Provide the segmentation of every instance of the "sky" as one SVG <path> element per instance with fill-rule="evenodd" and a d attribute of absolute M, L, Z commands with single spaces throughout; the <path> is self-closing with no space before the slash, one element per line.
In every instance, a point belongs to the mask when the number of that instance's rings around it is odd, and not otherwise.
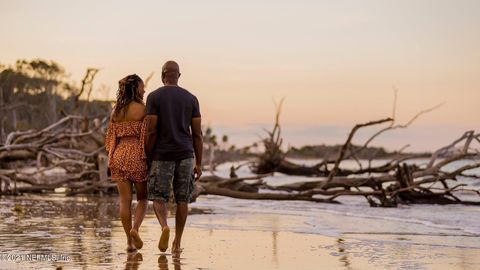
<path fill-rule="evenodd" d="M 479 129 L 480 101 L 480 1 L 455 0 L 370 0 L 358 1 L 354 0 L 242 1 L 56 1 L 0 0 L 0 64 L 12 64 L 18 59 L 51 59 L 61 64 L 71 75 L 71 79 L 79 82 L 88 67 L 101 68 L 94 83 L 96 90 L 106 86 L 110 91 L 98 91 L 94 97 L 101 99 L 114 99 L 118 80 L 133 72 L 145 78 L 153 71 L 154 75 L 146 90 L 147 94 L 161 86 L 160 71 L 165 60 L 176 60 L 180 65 L 182 74 L 180 85 L 192 92 L 200 100 L 203 123 L 211 126 L 216 132 L 228 134 L 232 143 L 246 145 L 264 134 L 261 128 L 272 128 L 275 111 L 274 100 L 285 98 L 281 119 L 285 145 L 326 144 L 343 143 L 352 127 L 356 124 L 392 116 L 394 89 L 398 89 L 395 122 L 402 125 L 420 111 L 444 103 L 441 107 L 417 119 L 409 128 L 386 133 L 372 143 L 394 151 L 409 143 L 411 151 L 433 150 L 451 142 L 465 131 Z M 360 144 L 376 129 L 367 129 L 353 141 Z"/>

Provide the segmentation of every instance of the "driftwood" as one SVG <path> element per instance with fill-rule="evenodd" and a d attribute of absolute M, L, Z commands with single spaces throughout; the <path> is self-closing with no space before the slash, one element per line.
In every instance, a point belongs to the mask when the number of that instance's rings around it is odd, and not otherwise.
<path fill-rule="evenodd" d="M 457 204 L 480 205 L 480 201 L 463 201 L 455 193 L 465 192 L 480 195 L 480 191 L 467 188 L 465 184 L 449 184 L 456 181 L 456 177 L 463 175 L 465 171 L 480 167 L 480 157 L 477 151 L 473 151 L 470 144 L 474 141 L 480 142 L 480 134 L 469 131 L 453 144 L 439 150 L 432 154 L 429 164 L 423 166 L 409 165 L 403 161 L 409 160 L 404 159 L 393 167 L 394 162 L 389 162 L 386 166 L 392 174 L 386 173 L 350 177 L 327 177 L 320 181 L 299 182 L 277 186 L 267 185 L 262 178 L 273 174 L 267 174 L 250 177 L 229 179 L 216 176 L 210 176 L 202 177 L 197 185 L 198 195 L 211 194 L 243 199 L 292 200 L 298 200 L 333 203 L 338 203 L 337 198 L 341 196 L 364 196 L 371 206 L 393 207 L 403 203 L 436 204 Z M 468 164 L 448 172 L 443 169 L 450 164 L 460 160 L 469 160 Z M 455 151 L 454 147 L 462 142 L 461 151 Z M 246 183 L 245 180 L 258 180 L 252 183 Z M 439 158 L 439 153 L 443 153 L 443 157 Z M 470 177 L 477 177 L 479 176 L 466 175 Z"/>
<path fill-rule="evenodd" d="M 221 178 L 214 175 L 202 177 L 196 184 L 196 195 L 212 194 L 243 199 L 274 200 L 300 200 L 317 202 L 338 203 L 337 198 L 341 196 L 362 196 L 373 206 L 391 207 L 400 203 L 475 204 L 480 203 L 464 201 L 456 195 L 460 192 L 469 192 L 480 195 L 480 191 L 467 188 L 464 184 L 453 183 L 458 176 L 478 178 L 477 175 L 468 174 L 468 170 L 480 167 L 480 152 L 471 144 L 480 143 L 480 134 L 469 131 L 455 141 L 433 153 L 426 165 L 410 165 L 406 162 L 419 156 L 414 155 L 393 159 L 381 166 L 364 168 L 356 170 L 348 170 L 338 167 L 335 174 L 331 177 L 332 167 L 321 181 L 300 182 L 277 186 L 270 185 L 261 179 L 273 173 L 260 174 L 249 177 L 237 178 L 234 166 L 230 178 Z M 31 192 L 53 192 L 59 188 L 64 188 L 64 192 L 71 195 L 86 193 L 110 193 L 115 191 L 115 186 L 110 180 L 106 171 L 107 158 L 103 146 L 99 147 L 92 136 L 102 136 L 106 118 L 86 132 L 72 128 L 75 120 L 83 118 L 79 116 L 68 116 L 40 131 L 31 130 L 9 134 L 6 144 L 0 147 L 2 166 L 7 163 L 15 165 L 10 168 L 0 170 L 0 194 L 13 194 Z M 466 164 L 452 171 L 444 170 L 447 165 L 461 160 L 469 160 Z M 45 173 L 54 168 L 61 168 L 67 173 L 60 177 L 50 177 Z M 270 142 L 280 146 L 279 124 L 271 134 L 276 134 Z M 27 172 L 16 165 L 19 161 L 28 166 L 36 168 L 33 172 Z M 86 138 L 94 147 L 88 151 L 81 141 Z M 297 170 L 307 168 L 282 160 L 290 166 L 296 166 Z M 277 156 L 283 155 L 276 151 Z M 386 120 L 371 122 L 378 123 Z"/>
<path fill-rule="evenodd" d="M 300 200 L 318 202 L 337 203 L 336 201 L 319 198 L 314 198 L 313 194 L 299 193 L 294 194 L 292 193 L 258 193 L 259 189 L 266 186 L 261 177 L 270 176 L 273 174 L 265 174 L 251 177 L 237 178 L 222 178 L 214 175 L 202 177 L 196 184 L 196 196 L 201 195 L 218 195 L 241 199 L 264 200 Z M 258 180 L 252 183 L 246 183 L 245 180 Z"/>
<path fill-rule="evenodd" d="M 376 207 L 393 207 L 403 203 L 432 204 L 457 204 L 480 205 L 480 201 L 464 201 L 455 196 L 455 192 L 469 192 L 480 195 L 480 191 L 466 188 L 464 184 L 458 184 L 450 187 L 446 182 L 451 179 L 445 175 L 438 178 L 429 178 L 414 180 L 412 167 L 402 163 L 402 166 L 398 166 L 395 175 L 387 175 L 372 177 L 350 178 L 336 177 L 327 183 L 325 180 L 316 182 L 300 182 L 278 186 L 271 186 L 260 180 L 252 184 L 248 184 L 243 181 L 252 178 L 240 178 L 234 183 L 230 179 L 215 177 L 202 178 L 196 187 L 199 195 L 207 194 L 225 196 L 242 199 L 275 200 L 298 200 L 331 203 L 340 203 L 336 199 L 341 196 L 364 196 L 370 205 Z M 438 182 L 442 183 L 444 188 L 435 188 L 431 185 Z M 480 162 L 469 167 L 480 168 Z M 239 189 L 238 183 L 242 183 Z M 250 185 L 255 186 L 251 190 Z"/>
<path fill-rule="evenodd" d="M 252 164 L 252 171 L 258 174 L 263 174 L 281 170 L 281 166 L 285 159 L 285 154 L 281 149 L 283 141 L 281 134 L 281 127 L 279 123 L 279 119 L 284 98 L 282 98 L 279 104 L 276 104 L 276 109 L 275 122 L 272 131 L 265 130 L 269 137 L 262 139 L 264 148 L 264 152 L 260 155 L 257 162 Z"/>
<path fill-rule="evenodd" d="M 467 131 L 457 140 L 431 154 L 428 164 L 421 165 L 411 164 L 407 161 L 425 157 L 424 154 L 414 154 L 394 158 L 382 165 L 375 167 L 367 167 L 356 170 L 341 169 L 339 165 L 346 155 L 341 153 L 332 170 L 325 167 L 324 178 L 319 181 L 297 182 L 290 184 L 276 186 L 270 185 L 263 181 L 263 177 L 273 175 L 273 172 L 249 177 L 240 178 L 236 177 L 234 166 L 231 167 L 230 179 L 218 177 L 214 175 L 202 177 L 196 186 L 198 195 L 209 194 L 225 196 L 242 199 L 269 200 L 298 200 L 333 203 L 338 203 L 337 198 L 343 196 L 363 196 L 372 207 L 394 207 L 402 203 L 435 204 L 457 204 L 480 205 L 480 201 L 466 201 L 459 198 L 458 193 L 472 193 L 480 196 L 480 191 L 465 187 L 468 185 L 455 183 L 458 176 L 480 179 L 479 175 L 465 173 L 469 170 L 480 167 L 480 151 L 471 145 L 476 142 L 480 145 L 480 135 L 472 131 Z M 266 150 L 260 157 L 260 161 L 273 153 L 278 159 L 281 155 L 279 147 L 281 143 L 277 113 L 277 119 L 274 129 L 264 141 L 267 145 Z M 278 172 L 285 172 L 286 164 L 296 172 L 303 171 L 308 172 L 313 168 L 295 164 L 284 159 L 279 162 L 263 163 L 262 166 L 253 166 L 253 169 L 266 168 L 274 163 L 278 167 L 272 167 Z M 362 127 L 390 121 L 392 119 L 384 119 L 355 126 L 349 136 L 346 144 L 342 149 L 346 150 L 355 131 Z M 465 161 L 466 164 L 452 171 L 445 170 L 446 167 L 457 161 Z M 257 180 L 252 183 L 245 182 L 248 180 Z M 277 147 L 277 151 L 272 151 L 272 147 Z"/>
<path fill-rule="evenodd" d="M 392 118 L 387 118 L 356 125 L 351 131 L 336 159 L 323 161 L 313 166 L 306 166 L 286 160 L 282 147 L 283 142 L 279 120 L 283 98 L 277 106 L 274 127 L 263 140 L 264 151 L 251 166 L 254 176 L 238 178 L 235 170 L 239 168 L 231 167 L 230 178 L 222 178 L 215 175 L 214 166 L 210 166 L 211 176 L 204 176 L 196 183 L 195 196 L 208 194 L 226 196 L 242 199 L 269 200 L 299 200 L 330 203 L 337 203 L 340 196 L 363 196 L 371 206 L 392 207 L 402 203 L 473 204 L 480 204 L 476 201 L 465 201 L 457 194 L 469 192 L 480 196 L 480 191 L 469 188 L 465 184 L 456 182 L 459 176 L 478 179 L 478 175 L 472 174 L 468 171 L 480 167 L 480 152 L 477 147 L 480 143 L 480 134 L 470 131 L 465 132 L 460 138 L 431 154 L 426 164 L 412 164 L 411 160 L 425 156 L 414 154 L 408 155 L 402 154 L 379 166 L 364 166 L 357 157 L 358 151 L 353 151 L 351 142 L 357 130 L 364 127 L 389 123 L 390 125 L 376 133 L 363 145 L 364 149 L 376 137 L 388 130 L 406 127 L 422 114 L 437 108 L 435 107 L 421 112 L 404 125 L 394 125 L 395 108 Z M 0 194 L 14 194 L 30 192 L 50 192 L 61 191 L 71 195 L 86 193 L 94 193 L 107 194 L 115 191 L 115 187 L 107 172 L 107 158 L 104 147 L 105 130 L 108 117 L 93 119 L 78 115 L 66 115 L 65 117 L 41 130 L 14 131 L 7 135 L 5 143 L 0 146 Z M 272 185 L 264 181 L 264 177 L 273 175 L 275 173 L 282 173 L 290 175 L 315 176 L 322 179 L 282 185 Z M 342 161 L 349 158 L 357 161 L 359 169 L 347 169 L 340 166 Z M 444 169 L 453 163 L 464 160 L 464 165 L 452 171 Z M 60 168 L 64 174 L 60 176 L 51 175 L 51 170 Z M 92 79 L 95 73 L 91 73 Z"/>
<path fill-rule="evenodd" d="M 64 188 L 65 192 L 72 194 L 78 193 L 103 192 L 111 190 L 112 184 L 107 173 L 107 160 L 104 145 L 105 131 L 109 113 L 100 112 L 101 116 L 87 116 L 89 112 L 90 98 L 93 88 L 93 82 L 100 69 L 88 68 L 79 89 L 69 97 L 70 106 L 63 109 L 56 115 L 64 117 L 42 129 L 34 130 L 14 131 L 3 137 L 0 143 L 0 194 L 14 194 L 28 192 L 52 192 L 59 188 Z M 2 102 L 0 111 L 4 111 L 15 107 L 5 106 Z M 23 103 L 13 104 L 20 107 Z M 64 109 L 70 111 L 65 113 Z"/>
<path fill-rule="evenodd" d="M 279 123 L 279 118 L 284 98 L 276 107 L 276 113 L 274 126 L 271 132 L 266 130 L 268 136 L 262 140 L 265 150 L 252 165 L 252 171 L 256 173 L 261 173 L 278 172 L 290 175 L 307 176 L 326 176 L 330 179 L 335 176 L 345 176 L 354 174 L 389 172 L 399 164 L 394 160 L 387 165 L 379 167 L 371 167 L 370 165 L 372 158 L 369 159 L 369 164 L 368 168 L 364 168 L 357 156 L 360 152 L 366 149 L 373 140 L 382 134 L 391 130 L 408 128 L 411 124 L 421 116 L 434 110 L 442 106 L 443 103 L 421 111 L 414 115 L 410 120 L 403 124 L 395 124 L 397 93 L 395 88 L 392 117 L 355 125 L 349 134 L 346 141 L 342 146 L 336 159 L 326 159 L 312 166 L 305 166 L 300 164 L 296 164 L 285 159 L 286 154 L 281 149 L 282 144 L 281 131 Z M 364 127 L 382 124 L 384 123 L 391 123 L 386 127 L 381 129 L 371 136 L 360 148 L 353 150 L 353 146 L 351 142 L 357 130 Z M 339 166 L 340 162 L 347 159 L 352 159 L 356 161 L 359 166 L 359 170 L 355 171 L 342 169 Z M 410 145 L 407 145 L 398 151 L 399 159 L 404 160 L 417 157 L 425 158 L 425 154 L 401 155 L 402 151 Z M 328 168 L 330 164 L 334 164 L 333 170 Z"/>
<path fill-rule="evenodd" d="M 285 155 L 281 148 L 282 139 L 280 132 L 279 118 L 282 102 L 277 107 L 274 127 L 271 131 L 267 131 L 268 136 L 262 140 L 265 150 L 251 166 L 253 173 L 269 173 L 278 172 L 290 175 L 325 177 L 320 181 L 310 181 L 278 186 L 263 185 L 262 189 L 292 192 L 301 200 L 306 196 L 322 196 L 325 201 L 333 201 L 340 196 L 351 195 L 364 196 L 372 206 L 381 206 L 386 207 L 395 206 L 399 203 L 427 203 L 448 204 L 452 203 L 475 204 L 480 204 L 477 200 L 473 202 L 463 201 L 453 194 L 457 192 L 469 192 L 480 195 L 480 191 L 466 188 L 465 184 L 449 185 L 459 176 L 474 178 L 480 178 L 476 175 L 468 175 L 466 171 L 480 167 L 480 151 L 472 146 L 473 141 L 480 143 L 480 135 L 472 131 L 468 131 L 457 140 L 431 154 L 429 163 L 425 166 L 407 165 L 407 161 L 419 158 L 425 158 L 425 154 L 400 155 L 380 166 L 372 167 L 370 159 L 367 167 L 363 167 L 356 154 L 367 146 L 372 140 L 388 130 L 407 127 L 420 116 L 439 107 L 440 105 L 419 112 L 404 125 L 394 125 L 394 118 L 387 118 L 362 124 L 358 124 L 353 128 L 335 160 L 325 160 L 313 166 L 306 166 L 294 163 L 285 159 Z M 380 130 L 370 137 L 358 151 L 351 151 L 351 141 L 356 131 L 363 127 L 381 124 L 390 122 L 389 126 Z M 347 158 L 351 158 L 357 161 L 359 169 L 354 170 L 340 168 L 340 163 Z M 468 164 L 451 172 L 446 172 L 444 168 L 454 162 L 461 160 L 468 161 Z M 394 108 L 392 117 L 394 117 L 396 105 L 394 101 Z M 460 147 L 456 146 L 463 143 Z"/>
<path fill-rule="evenodd" d="M 4 188 L 0 192 L 4 194 L 12 194 L 26 192 L 39 192 L 52 191 L 60 187 L 68 188 L 69 192 L 75 192 L 79 189 L 95 184 L 102 183 L 101 186 L 109 187 L 110 182 L 106 173 L 106 165 L 107 161 L 103 144 L 104 130 L 106 125 L 107 117 L 101 120 L 96 120 L 90 129 L 86 130 L 80 126 L 85 120 L 89 120 L 82 116 L 74 115 L 68 115 L 55 123 L 41 130 L 16 131 L 9 134 L 4 145 L 0 146 L 0 163 L 4 170 L 0 170 L 0 179 L 6 183 L 20 183 L 18 187 L 4 184 Z M 65 173 L 60 176 L 49 176 L 47 172 L 61 167 Z"/>

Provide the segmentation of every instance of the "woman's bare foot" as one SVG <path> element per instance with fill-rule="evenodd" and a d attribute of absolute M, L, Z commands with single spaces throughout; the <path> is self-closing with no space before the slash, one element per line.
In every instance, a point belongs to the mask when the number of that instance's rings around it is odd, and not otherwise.
<path fill-rule="evenodd" d="M 128 252 L 132 252 L 137 250 L 135 246 L 131 240 L 130 238 L 127 242 L 127 246 L 126 251 Z"/>
<path fill-rule="evenodd" d="M 132 241 L 134 245 L 137 249 L 141 249 L 143 246 L 143 242 L 140 237 L 137 230 L 133 229 L 130 230 L 130 235 L 132 239 Z"/>
<path fill-rule="evenodd" d="M 167 226 L 163 228 L 162 232 L 158 245 L 158 247 L 161 252 L 165 252 L 168 248 L 168 246 L 170 230 L 168 226 Z"/>

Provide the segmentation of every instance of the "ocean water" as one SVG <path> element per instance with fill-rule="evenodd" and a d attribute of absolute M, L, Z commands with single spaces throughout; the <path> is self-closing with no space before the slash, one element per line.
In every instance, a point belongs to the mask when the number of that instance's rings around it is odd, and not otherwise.
<path fill-rule="evenodd" d="M 480 248 L 480 206 L 452 205 L 400 205 L 395 208 L 371 208 L 363 197 L 351 196 L 338 197 L 341 204 L 331 204 L 297 201 L 269 201 L 251 200 L 247 201 L 217 196 L 208 196 L 195 203 L 196 207 L 212 209 L 217 215 L 216 222 L 211 224 L 200 223 L 191 225 L 202 227 L 229 228 L 228 222 L 221 222 L 222 219 L 238 218 L 242 213 L 246 214 L 271 215 L 301 217 L 302 222 L 289 225 L 278 229 L 303 233 L 314 233 L 332 236 L 348 235 L 361 239 L 370 239 L 379 235 L 385 235 L 410 236 L 440 236 L 451 237 L 451 241 L 446 241 L 441 244 L 459 247 L 469 247 Z M 302 181 L 316 181 L 322 178 L 309 177 L 289 176 L 277 173 L 273 176 L 264 179 L 269 185 L 278 185 Z M 480 180 L 463 177 L 459 177 L 458 183 L 468 184 L 468 188 L 479 188 Z M 267 223 L 262 226 L 256 223 L 254 228 L 245 224 L 236 229 L 271 230 L 271 224 Z M 473 193 L 460 193 L 459 197 L 466 200 L 475 201 L 480 201 L 480 196 Z M 458 161 L 444 168 L 447 172 L 475 161 Z M 218 168 L 218 175 L 228 177 L 228 169 L 232 164 L 224 164 Z M 240 168 L 237 172 L 239 176 L 245 176 L 250 174 L 249 169 L 245 166 Z M 311 165 L 319 160 L 295 160 L 295 162 Z M 347 161 L 341 166 L 353 168 L 357 165 L 355 161 Z M 467 173 L 480 175 L 480 169 L 469 170 Z M 414 162 L 419 165 L 426 164 L 428 160 L 415 160 Z M 376 160 L 375 163 L 381 164 L 386 161 Z M 462 241 L 458 241 L 461 237 Z"/>

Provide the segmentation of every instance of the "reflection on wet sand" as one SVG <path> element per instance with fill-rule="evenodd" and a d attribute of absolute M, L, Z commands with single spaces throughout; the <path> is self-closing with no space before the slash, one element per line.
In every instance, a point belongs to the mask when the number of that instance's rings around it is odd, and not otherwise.
<path fill-rule="evenodd" d="M 70 262 L 76 262 L 76 265 L 83 266 L 87 264 L 112 264 L 112 244 L 111 237 L 112 220 L 116 219 L 118 208 L 115 198 L 103 197 L 90 197 L 32 196 L 5 198 L 1 200 L 0 204 L 2 211 L 0 218 L 0 250 L 4 253 L 19 254 L 28 254 L 33 253 L 51 255 L 61 255 L 68 256 Z M 60 261 L 22 261 L 20 265 L 12 261 L 11 266 L 23 268 L 34 267 L 46 267 L 50 266 L 61 267 L 70 263 Z M 24 211 L 9 211 L 9 209 L 21 209 Z M 6 267 L 10 267 L 10 262 L 6 262 Z"/>
<path fill-rule="evenodd" d="M 158 266 L 160 270 L 168 270 L 169 268 L 169 264 L 167 256 L 165 254 L 161 254 L 158 259 Z M 176 270 L 181 270 L 181 260 L 180 253 L 172 254 L 172 263 L 174 267 L 173 269 Z"/>
<path fill-rule="evenodd" d="M 272 233 L 272 241 L 273 239 L 272 246 L 272 260 L 276 268 L 278 268 L 279 263 L 278 256 L 278 249 L 277 245 L 278 237 L 278 232 L 274 231 Z"/>
<path fill-rule="evenodd" d="M 346 247 L 344 243 L 345 243 L 345 240 L 343 238 L 339 238 L 336 240 L 338 247 L 338 254 L 340 254 L 341 255 L 339 259 L 339 260 L 344 267 L 349 270 L 351 270 L 352 269 L 350 261 L 348 257 L 348 253 L 345 249 Z"/>
<path fill-rule="evenodd" d="M 190 215 L 185 234 L 184 251 L 180 254 L 159 253 L 157 245 L 161 233 L 159 224 L 151 209 L 139 230 L 145 245 L 140 252 L 125 253 L 124 231 L 118 218 L 118 197 L 93 197 L 20 196 L 16 197 L 3 197 L 0 201 L 0 250 L 2 254 L 46 254 L 67 256 L 69 260 L 57 261 L 1 261 L 0 269 L 167 269 L 173 270 L 208 269 L 367 269 L 371 270 L 378 269 L 480 269 L 480 251 L 475 238 L 413 235 L 408 237 L 393 235 L 371 235 L 366 241 L 362 235 L 345 238 L 326 236 L 316 234 L 291 232 L 284 228 L 306 224 L 303 216 L 264 214 L 240 214 Z M 466 240 L 461 249 L 455 242 Z M 473 247 L 467 248 L 465 242 Z"/>
<path fill-rule="evenodd" d="M 141 264 L 141 263 L 143 260 L 143 255 L 139 252 L 134 251 L 136 252 L 129 252 L 127 256 L 127 260 L 125 266 L 125 270 L 137 270 Z"/>
<path fill-rule="evenodd" d="M 158 259 L 158 265 L 160 270 L 168 270 L 168 260 L 165 254 L 161 254 Z"/>

